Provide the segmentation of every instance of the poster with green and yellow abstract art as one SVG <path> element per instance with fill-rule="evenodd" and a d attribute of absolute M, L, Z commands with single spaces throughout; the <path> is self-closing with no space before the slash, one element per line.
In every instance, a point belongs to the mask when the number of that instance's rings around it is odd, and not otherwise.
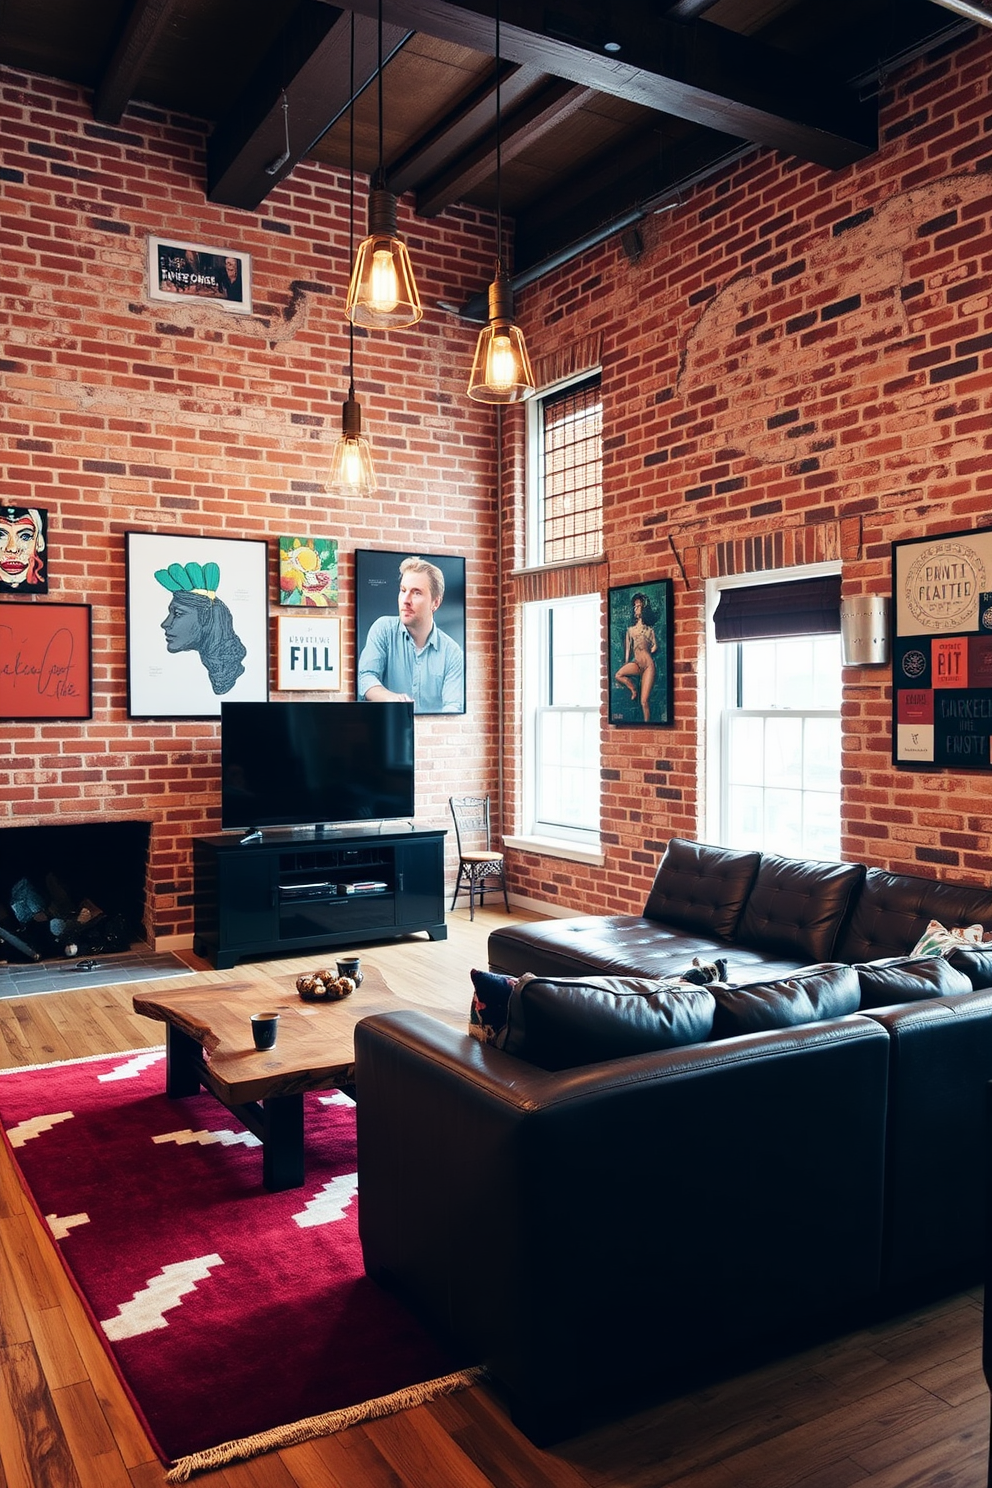
<path fill-rule="evenodd" d="M 279 538 L 280 580 L 280 603 L 284 605 L 323 609 L 338 606 L 337 540 L 318 537 L 284 537 Z"/>

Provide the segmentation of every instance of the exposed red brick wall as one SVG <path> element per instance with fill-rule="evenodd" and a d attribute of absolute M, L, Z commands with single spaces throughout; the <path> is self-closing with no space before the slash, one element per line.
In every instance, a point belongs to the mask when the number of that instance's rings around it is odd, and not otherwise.
<path fill-rule="evenodd" d="M 0 69 L 0 487 L 4 501 L 48 508 L 50 525 L 50 600 L 93 605 L 94 716 L 90 723 L 0 724 L 0 825 L 118 817 L 153 822 L 147 923 L 154 936 L 187 935 L 192 928 L 189 838 L 219 828 L 218 725 L 210 720 L 130 721 L 126 709 L 124 532 L 137 530 L 270 538 L 270 614 L 277 614 L 276 552 L 279 535 L 318 533 L 339 541 L 346 697 L 354 685 L 353 552 L 362 547 L 465 554 L 468 559 L 468 710 L 466 716 L 418 719 L 418 816 L 424 824 L 448 825 L 448 794 L 491 787 L 496 775 L 494 416 L 464 397 L 475 333 L 435 307 L 440 300 L 461 302 L 491 275 L 493 224 L 486 216 L 459 209 L 427 224 L 400 210 L 426 310 L 424 322 L 410 331 L 356 336 L 357 388 L 381 486 L 375 497 L 351 508 L 324 493 L 331 451 L 347 390 L 348 339 L 343 307 L 349 269 L 347 180 L 319 166 L 301 165 L 255 214 L 205 202 L 204 128 L 197 121 L 136 107 L 114 129 L 94 123 L 87 97 L 66 85 Z M 234 318 L 200 302 L 164 306 L 145 297 L 147 234 L 245 249 L 253 256 L 254 315 Z"/>
<path fill-rule="evenodd" d="M 276 614 L 275 540 L 282 532 L 317 531 L 340 539 L 346 690 L 354 684 L 352 552 L 360 547 L 459 552 L 469 556 L 468 714 L 418 720 L 418 796 L 422 821 L 446 824 L 446 796 L 459 788 L 496 790 L 497 671 L 493 417 L 463 397 L 474 334 L 434 307 L 475 293 L 492 272 L 492 221 L 468 210 L 417 223 L 400 207 L 428 315 L 415 330 L 357 339 L 357 383 L 383 489 L 356 510 L 325 496 L 323 486 L 346 386 L 347 189 L 333 171 L 302 164 L 256 214 L 215 207 L 204 201 L 204 133 L 198 122 L 133 108 L 117 129 L 94 124 L 86 96 L 55 83 L 0 70 L 0 458 L 5 499 L 48 507 L 52 524 L 50 599 L 94 604 L 94 718 L 90 724 L 0 725 L 0 765 L 8 776 L 0 823 L 134 817 L 153 821 L 149 925 L 159 937 L 191 930 L 189 837 L 217 827 L 217 726 L 209 721 L 130 721 L 125 708 L 124 531 L 210 532 L 272 540 L 270 612 Z M 830 553 L 843 558 L 845 592 L 891 592 L 890 541 L 988 523 L 992 308 L 991 37 L 983 32 L 955 50 L 919 60 L 892 82 L 882 102 L 882 149 L 866 163 L 834 173 L 761 150 L 642 227 L 646 252 L 632 265 L 613 239 L 517 297 L 533 354 L 566 358 L 572 342 L 601 337 L 606 421 L 606 586 L 669 575 L 676 583 L 676 726 L 657 730 L 604 728 L 604 870 L 525 852 L 509 855 L 515 891 L 580 911 L 637 909 L 669 835 L 699 835 L 703 737 L 698 726 L 702 581 L 708 573 L 770 569 Z M 985 773 L 894 770 L 890 761 L 890 669 L 845 672 L 843 853 L 911 871 L 987 880 L 992 779 Z M 145 236 L 152 231 L 251 251 L 256 315 L 245 325 L 202 306 L 161 307 L 145 299 Z M 513 828 L 519 791 L 517 617 L 522 556 L 522 414 L 507 410 L 501 534 L 504 575 L 504 830 Z"/>
<path fill-rule="evenodd" d="M 756 152 L 642 227 L 646 252 L 629 263 L 615 238 L 517 297 L 532 354 L 544 356 L 595 333 L 602 333 L 605 446 L 605 571 L 601 587 L 669 576 L 675 581 L 675 727 L 655 730 L 603 728 L 605 870 L 514 851 L 510 859 L 517 890 L 582 912 L 639 910 L 659 853 L 671 834 L 700 835 L 704 738 L 699 727 L 703 581 L 708 574 L 765 570 L 834 555 L 843 559 L 843 592 L 891 594 L 891 540 L 989 524 L 992 486 L 992 99 L 992 34 L 978 30 L 961 45 L 920 59 L 891 82 L 881 102 L 881 149 L 870 160 L 835 173 L 766 151 Z M 843 853 L 898 870 L 987 882 L 992 831 L 992 777 L 988 772 L 896 770 L 891 763 L 891 668 L 850 668 L 844 673 Z M 503 533 L 507 565 L 519 562 L 522 499 L 518 421 L 503 476 L 513 507 L 512 531 Z M 508 683 L 517 686 L 514 580 L 508 579 Z M 514 821 L 518 765 L 507 765 L 507 822 Z"/>

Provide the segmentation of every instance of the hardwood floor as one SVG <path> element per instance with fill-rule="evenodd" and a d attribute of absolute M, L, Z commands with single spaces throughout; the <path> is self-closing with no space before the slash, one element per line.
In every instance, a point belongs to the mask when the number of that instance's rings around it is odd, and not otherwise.
<path fill-rule="evenodd" d="M 986 1488 L 989 1405 L 980 1359 L 982 1295 L 978 1289 L 625 1419 L 548 1451 L 539 1451 L 513 1428 L 494 1393 L 482 1386 L 390 1418 L 208 1474 L 210 1488 L 801 1488 Z M 166 1477 L 118 1383 L 4 1148 L 0 1162 L 0 1488 L 163 1488 Z M 162 1043 L 162 1026 L 131 1011 L 132 985 L 0 1000 L 0 1067 L 29 1065 Z M 448 942 L 411 941 L 361 950 L 397 991 L 459 1026 L 466 1017 L 470 967 L 485 964 L 485 938 L 494 925 L 529 916 L 486 908 L 470 925 L 467 910 L 450 915 Z M 260 979 L 298 974 L 320 958 L 270 962 L 251 968 Z M 205 970 L 190 975 L 219 981 L 232 974 Z"/>

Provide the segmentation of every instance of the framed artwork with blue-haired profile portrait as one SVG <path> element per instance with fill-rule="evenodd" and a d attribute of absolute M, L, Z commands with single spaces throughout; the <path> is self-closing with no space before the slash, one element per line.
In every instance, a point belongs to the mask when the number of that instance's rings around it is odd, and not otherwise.
<path fill-rule="evenodd" d="M 128 714 L 135 718 L 220 717 L 222 701 L 264 701 L 268 700 L 267 545 L 265 541 L 133 532 L 125 534 Z"/>

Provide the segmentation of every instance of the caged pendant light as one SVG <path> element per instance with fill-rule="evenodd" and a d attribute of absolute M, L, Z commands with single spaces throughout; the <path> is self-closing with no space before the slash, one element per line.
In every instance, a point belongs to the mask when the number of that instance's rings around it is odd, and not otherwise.
<path fill-rule="evenodd" d="M 413 325 L 422 318 L 423 312 L 407 248 L 397 230 L 397 197 L 386 189 L 383 159 L 383 25 L 382 0 L 378 2 L 378 167 L 371 184 L 368 211 L 368 235 L 359 246 L 352 273 L 346 304 L 346 313 L 353 324 L 376 328 L 398 328 Z"/>
<path fill-rule="evenodd" d="M 361 408 L 355 397 L 354 376 L 354 323 L 349 320 L 349 394 L 342 408 L 342 433 L 334 448 L 328 489 L 337 494 L 347 496 L 366 496 L 378 489 L 369 442 L 361 435 Z M 349 252 L 353 252 L 354 242 L 354 92 L 355 22 L 353 12 L 351 19 L 350 60 L 351 73 L 350 94 L 350 223 Z"/>
<path fill-rule="evenodd" d="M 468 396 L 478 402 L 501 405 L 524 400 L 535 391 L 535 381 L 523 334 L 514 321 L 513 291 L 502 257 L 500 50 L 500 0 L 496 0 L 496 154 L 497 254 L 494 279 L 489 288 L 489 322 L 479 335 L 468 387 Z"/>

